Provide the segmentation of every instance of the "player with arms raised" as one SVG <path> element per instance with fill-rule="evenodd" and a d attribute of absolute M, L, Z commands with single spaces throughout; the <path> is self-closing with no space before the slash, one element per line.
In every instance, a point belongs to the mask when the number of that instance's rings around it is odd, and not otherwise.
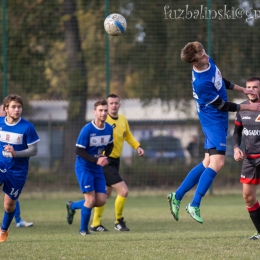
<path fill-rule="evenodd" d="M 217 174 L 221 170 L 224 165 L 226 148 L 226 139 L 228 127 L 228 111 L 232 112 L 248 110 L 253 111 L 260 111 L 260 103 L 248 104 L 237 104 L 228 101 L 226 89 L 235 90 L 247 94 L 256 94 L 255 90 L 241 87 L 227 80 L 222 78 L 220 71 L 212 59 L 207 54 L 202 44 L 198 42 L 190 42 L 181 50 L 181 59 L 193 66 L 192 75 L 192 82 L 193 96 L 197 104 L 197 110 L 201 126 L 205 136 L 204 149 L 205 147 L 205 156 L 202 162 L 193 168 L 188 174 L 182 183 L 176 191 L 168 194 L 168 198 L 171 212 L 175 220 L 179 220 L 179 211 L 180 203 L 184 195 L 192 188 L 197 185 L 195 193 L 191 203 L 186 206 L 186 211 L 190 214 L 192 218 L 200 223 L 204 223 L 200 215 L 200 205 L 202 198 L 208 190 Z"/>

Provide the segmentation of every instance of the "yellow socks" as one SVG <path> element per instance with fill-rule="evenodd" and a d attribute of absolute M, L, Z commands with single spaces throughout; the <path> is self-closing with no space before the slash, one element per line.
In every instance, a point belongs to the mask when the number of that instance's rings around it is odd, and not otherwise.
<path fill-rule="evenodd" d="M 126 200 L 127 199 L 118 195 L 117 196 L 117 197 L 115 201 L 115 210 L 116 222 L 114 223 L 119 223 L 117 219 L 123 218 L 122 217 L 123 211 Z"/>
<path fill-rule="evenodd" d="M 102 213 L 103 215 L 104 210 L 106 205 L 101 206 L 103 207 L 94 207 L 94 211 L 93 218 L 91 226 L 96 227 L 100 225 L 101 223 Z"/>

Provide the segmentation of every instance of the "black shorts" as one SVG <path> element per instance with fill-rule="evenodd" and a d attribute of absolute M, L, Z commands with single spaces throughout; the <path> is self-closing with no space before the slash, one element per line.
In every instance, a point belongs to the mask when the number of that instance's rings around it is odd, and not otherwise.
<path fill-rule="evenodd" d="M 123 181 L 123 180 L 119 174 L 120 158 L 115 158 L 109 157 L 109 163 L 107 166 L 103 167 L 103 170 L 106 181 L 106 185 L 110 187 L 115 184 L 119 183 L 119 182 Z"/>
<path fill-rule="evenodd" d="M 240 182 L 242 183 L 249 184 L 260 184 L 260 167 L 259 160 L 253 159 L 244 158 L 242 167 L 241 172 Z"/>

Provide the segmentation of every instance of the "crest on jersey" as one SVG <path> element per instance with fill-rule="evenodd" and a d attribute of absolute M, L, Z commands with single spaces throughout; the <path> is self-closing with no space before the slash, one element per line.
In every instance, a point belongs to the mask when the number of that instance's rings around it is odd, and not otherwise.
<path fill-rule="evenodd" d="M 255 122 L 260 122 L 260 113 L 256 118 Z"/>

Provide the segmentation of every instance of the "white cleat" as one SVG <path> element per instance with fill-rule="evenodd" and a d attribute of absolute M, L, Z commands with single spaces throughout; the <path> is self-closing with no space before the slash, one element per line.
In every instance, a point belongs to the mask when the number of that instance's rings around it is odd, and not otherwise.
<path fill-rule="evenodd" d="M 27 222 L 23 220 L 22 220 L 18 223 L 16 223 L 16 227 L 20 228 L 25 227 L 32 227 L 33 226 L 33 222 Z"/>

